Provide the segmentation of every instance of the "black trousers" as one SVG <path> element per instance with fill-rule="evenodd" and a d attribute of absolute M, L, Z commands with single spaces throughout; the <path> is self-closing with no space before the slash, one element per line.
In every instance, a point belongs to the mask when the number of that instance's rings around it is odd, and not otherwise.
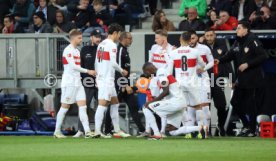
<path fill-rule="evenodd" d="M 215 106 L 217 110 L 218 122 L 218 126 L 221 128 L 223 128 L 226 120 L 227 115 L 226 106 L 226 99 L 224 91 L 224 87 L 220 87 L 215 84 L 212 88 L 211 86 L 211 96 L 214 102 L 214 106 Z"/>
<path fill-rule="evenodd" d="M 85 86 L 84 90 L 85 88 L 86 100 L 87 108 L 87 112 L 89 120 L 94 120 L 95 112 L 96 111 L 93 111 L 90 107 L 91 102 L 93 98 L 96 100 L 98 100 L 98 90 L 95 88 L 86 88 Z M 79 117 L 78 124 L 78 130 L 84 132 L 84 129 L 82 124 L 80 120 L 80 119 Z"/>
<path fill-rule="evenodd" d="M 120 102 L 123 101 L 125 101 L 129 108 L 129 111 L 133 120 L 137 126 L 140 132 L 144 132 L 145 130 L 145 128 L 141 121 L 140 114 L 139 116 L 138 109 L 138 104 L 136 96 L 133 93 L 129 95 L 125 92 L 118 94 L 118 98 Z M 105 132 L 106 134 L 111 133 L 112 129 L 111 119 L 110 114 L 110 109 L 109 107 L 106 113 L 105 126 Z"/>
<path fill-rule="evenodd" d="M 234 109 L 234 111 L 239 117 L 241 119 L 244 126 L 244 127 L 249 128 L 252 133 L 255 133 L 256 129 L 256 124 L 257 110 L 262 103 L 262 89 L 256 88 L 241 88 L 237 86 L 238 87 L 235 87 L 231 103 Z"/>

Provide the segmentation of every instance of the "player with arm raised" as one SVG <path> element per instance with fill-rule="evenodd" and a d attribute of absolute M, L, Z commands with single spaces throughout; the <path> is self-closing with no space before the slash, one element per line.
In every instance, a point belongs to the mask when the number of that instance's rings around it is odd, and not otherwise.
<path fill-rule="evenodd" d="M 98 97 L 98 107 L 96 111 L 95 118 L 95 135 L 100 136 L 104 138 L 109 138 L 101 132 L 101 128 L 103 121 L 104 116 L 109 104 L 111 104 L 110 109 L 110 114 L 114 128 L 115 134 L 114 132 L 113 137 L 129 137 L 130 135 L 125 133 L 120 130 L 119 121 L 119 112 L 118 110 L 119 106 L 119 102 L 118 100 L 114 82 L 115 78 L 115 70 L 119 72 L 124 76 L 128 75 L 127 71 L 122 69 L 117 63 L 116 61 L 117 45 L 115 44 L 119 39 L 122 28 L 119 24 L 111 24 L 108 28 L 108 35 L 107 39 L 100 43 L 97 50 L 97 54 L 95 62 L 95 68 L 97 73 Z"/>
<path fill-rule="evenodd" d="M 208 126 L 208 128 L 210 124 L 211 114 L 209 107 L 209 106 L 211 102 L 211 88 L 210 79 L 209 75 L 207 71 L 213 67 L 214 65 L 214 59 L 211 52 L 210 48 L 208 46 L 198 43 L 199 38 L 195 31 L 191 30 L 192 31 L 188 31 L 192 34 L 191 35 L 190 47 L 197 49 L 200 53 L 200 55 L 206 64 L 205 68 L 203 68 L 199 66 L 198 67 L 197 71 L 199 79 L 201 84 L 200 93 L 200 100 L 201 106 L 206 118 L 204 124 L 204 126 Z M 188 117 L 193 117 L 194 115 L 193 113 L 195 112 L 193 108 L 188 108 Z M 195 120 L 195 118 L 193 118 L 189 120 Z M 195 122 L 191 123 L 194 124 L 194 123 Z"/>
<path fill-rule="evenodd" d="M 66 114 L 72 103 L 77 103 L 79 110 L 79 117 L 82 124 L 84 128 L 85 134 L 85 138 L 91 138 L 96 136 L 90 131 L 88 118 L 87 114 L 86 97 L 83 85 L 82 86 L 80 73 L 86 73 L 95 77 L 96 73 L 94 70 L 88 70 L 80 66 L 80 53 L 76 46 L 81 45 L 82 39 L 82 33 L 74 28 L 69 34 L 70 40 L 70 44 L 64 49 L 63 56 L 63 61 L 64 71 L 62 76 L 61 89 L 61 107 L 57 115 L 56 124 L 54 135 L 55 138 L 66 138 L 61 131 L 61 127 Z"/>
<path fill-rule="evenodd" d="M 187 102 L 187 105 L 195 109 L 195 115 L 196 121 L 199 126 L 203 125 L 203 124 L 205 117 L 200 105 L 200 80 L 198 79 L 197 70 L 197 65 L 199 64 L 201 68 L 206 68 L 205 64 L 203 60 L 200 56 L 198 49 L 191 48 L 189 45 L 191 39 L 191 35 L 189 32 L 185 32 L 181 35 L 180 39 L 181 47 L 173 51 L 170 58 L 171 58 L 169 68 L 173 68 L 174 66 L 175 71 L 175 75 L 177 80 L 182 88 L 183 91 Z M 206 128 L 205 131 L 207 130 Z"/>

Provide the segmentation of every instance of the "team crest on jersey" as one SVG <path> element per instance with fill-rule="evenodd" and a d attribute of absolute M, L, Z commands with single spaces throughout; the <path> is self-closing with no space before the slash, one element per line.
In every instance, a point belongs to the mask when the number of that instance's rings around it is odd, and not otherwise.
<path fill-rule="evenodd" d="M 112 52 L 117 52 L 117 49 L 112 49 Z"/>
<path fill-rule="evenodd" d="M 217 50 L 217 51 L 220 56 L 222 54 L 222 50 L 220 49 Z"/>
<path fill-rule="evenodd" d="M 249 49 L 248 47 L 245 47 L 244 50 L 245 53 L 248 53 Z"/>
<path fill-rule="evenodd" d="M 73 55 L 70 53 L 69 52 L 68 57 L 71 57 Z"/>

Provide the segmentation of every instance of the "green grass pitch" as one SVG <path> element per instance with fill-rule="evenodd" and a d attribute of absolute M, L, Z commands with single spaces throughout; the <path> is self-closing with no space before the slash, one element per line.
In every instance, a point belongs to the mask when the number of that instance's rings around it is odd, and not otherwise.
<path fill-rule="evenodd" d="M 213 138 L 205 140 L 195 140 L 197 139 L 185 140 L 180 137 L 176 138 L 168 138 L 156 141 L 150 140 L 132 138 L 122 139 L 77 139 L 69 138 L 61 140 L 59 139 L 54 139 L 49 136 L 0 136 L 0 161 L 276 161 L 276 139 L 244 138 Z"/>

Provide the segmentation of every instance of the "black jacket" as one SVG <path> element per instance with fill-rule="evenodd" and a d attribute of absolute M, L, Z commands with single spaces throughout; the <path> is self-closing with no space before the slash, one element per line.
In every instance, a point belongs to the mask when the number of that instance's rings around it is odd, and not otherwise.
<path fill-rule="evenodd" d="M 190 30 L 203 31 L 205 30 L 206 26 L 203 21 L 202 21 L 198 19 L 195 20 L 191 22 L 187 21 L 189 20 L 184 20 L 180 22 L 179 27 L 179 31 L 188 31 Z"/>
<path fill-rule="evenodd" d="M 257 7 L 254 0 L 245 0 L 243 8 L 244 15 L 244 19 L 242 19 L 248 21 L 249 18 L 252 13 L 256 10 L 257 10 Z M 237 17 L 238 19 L 239 12 L 240 0 L 236 0 L 233 2 L 232 9 L 232 16 Z"/>
<path fill-rule="evenodd" d="M 251 24 L 252 29 L 261 30 L 263 30 L 276 29 L 276 20 L 275 22 L 276 16 L 272 16 L 265 21 L 261 20 L 263 19 L 259 17 L 254 20 Z"/>
<path fill-rule="evenodd" d="M 72 18 L 71 16 L 71 19 L 76 22 L 75 23 L 77 27 L 78 28 L 89 27 L 85 25 L 88 24 L 86 23 L 90 22 L 91 18 L 93 14 L 93 9 L 90 4 L 86 10 L 81 10 L 77 8 L 78 4 L 79 3 L 69 3 L 67 6 L 68 10 L 71 14 Z"/>
<path fill-rule="evenodd" d="M 214 58 L 215 59 L 219 59 L 223 57 L 227 52 L 228 51 L 227 48 L 225 41 L 222 41 L 218 39 L 217 38 L 212 46 L 207 44 L 207 43 L 205 40 L 204 44 L 208 46 L 210 49 Z M 223 77 L 228 78 L 230 73 L 231 75 L 232 73 L 232 77 L 234 77 L 233 69 L 231 63 L 226 63 L 222 64 L 219 64 L 218 67 L 219 74 L 215 77 Z M 211 75 L 213 72 L 213 68 L 212 68 L 208 70 L 208 73 Z"/>
<path fill-rule="evenodd" d="M 81 50 L 80 54 L 81 60 L 81 67 L 91 70 L 95 70 L 95 65 L 94 67 L 96 55 L 97 50 L 97 46 L 96 45 L 92 46 L 91 45 L 89 46 L 84 46 Z M 95 82 L 95 77 L 89 75 L 85 73 L 81 73 L 82 79 L 82 81 L 84 84 L 83 80 L 88 77 L 92 78 L 94 81 L 94 85 L 96 81 Z M 89 84 L 89 86 L 91 85 L 93 84 Z M 95 88 L 95 86 L 92 87 Z"/>
<path fill-rule="evenodd" d="M 119 64 L 121 68 L 128 71 L 128 75 L 125 77 L 127 78 L 129 77 L 131 69 L 130 63 L 131 63 L 128 51 L 126 47 L 125 47 L 120 43 L 118 46 L 117 50 L 117 54 L 116 59 L 118 60 L 116 60 L 118 64 Z M 122 76 L 119 72 L 116 72 L 116 80 Z M 128 79 L 128 86 L 130 82 L 129 81 Z"/>
<path fill-rule="evenodd" d="M 221 64 L 222 63 L 229 62 L 233 60 L 234 62 L 236 77 L 236 85 L 241 88 L 256 88 L 261 87 L 263 83 L 264 73 L 262 66 L 263 62 L 267 59 L 267 55 L 261 43 L 253 33 L 248 34 L 242 38 L 237 38 L 230 50 L 226 55 L 219 59 Z M 245 71 L 241 72 L 238 70 L 239 66 L 244 63 L 248 63 L 248 67 Z"/>

